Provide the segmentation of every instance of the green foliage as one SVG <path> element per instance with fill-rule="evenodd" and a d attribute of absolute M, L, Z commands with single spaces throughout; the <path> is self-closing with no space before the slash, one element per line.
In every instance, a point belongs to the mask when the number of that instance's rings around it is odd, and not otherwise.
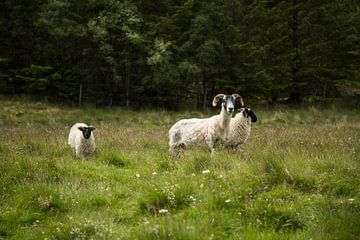
<path fill-rule="evenodd" d="M 54 101 L 78 104 L 92 104 L 103 106 L 121 105 L 139 107 L 159 106 L 163 108 L 207 108 L 212 97 L 219 92 L 238 92 L 248 98 L 273 102 L 284 100 L 295 101 L 310 99 L 323 99 L 359 95 L 359 25 L 359 3 L 352 0 L 330 2 L 324 1 L 249 1 L 227 0 L 220 3 L 216 1 L 127 1 L 119 2 L 111 0 L 95 1 L 73 1 L 65 0 L 20 2 L 5 0 L 0 3 L 0 44 L 2 48 L 0 55 L 0 78 L 1 94 L 25 94 Z"/>

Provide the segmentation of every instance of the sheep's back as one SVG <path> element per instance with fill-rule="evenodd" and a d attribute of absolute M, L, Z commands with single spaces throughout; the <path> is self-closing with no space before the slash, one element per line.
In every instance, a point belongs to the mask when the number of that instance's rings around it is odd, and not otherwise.
<path fill-rule="evenodd" d="M 191 119 L 183 119 L 179 121 L 172 126 L 169 131 L 169 136 L 176 135 L 180 138 L 182 142 L 188 145 L 192 144 L 197 143 L 201 145 L 204 141 L 207 133 L 209 124 L 207 122 L 211 121 L 212 118 L 202 119 L 197 118 L 193 118 Z"/>

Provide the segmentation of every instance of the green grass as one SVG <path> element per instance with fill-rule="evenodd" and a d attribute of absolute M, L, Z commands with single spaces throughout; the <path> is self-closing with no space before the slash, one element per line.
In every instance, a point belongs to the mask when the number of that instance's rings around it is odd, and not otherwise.
<path fill-rule="evenodd" d="M 259 120 L 253 127 L 251 138 L 236 152 L 219 149 L 212 160 L 206 150 L 196 148 L 184 150 L 182 159 L 169 160 L 167 130 L 179 119 L 189 117 L 206 117 L 216 112 L 205 112 L 132 111 L 119 108 L 105 109 L 61 107 L 49 104 L 20 100 L 9 100 L 1 98 L 0 106 L 0 239 L 210 239 L 360 239 L 360 110 L 348 110 L 332 106 L 323 108 L 311 107 L 275 107 L 269 108 L 253 107 Z M 67 133 L 74 122 L 85 122 L 95 126 L 97 150 L 92 158 L 85 160 L 74 160 L 67 142 Z"/>

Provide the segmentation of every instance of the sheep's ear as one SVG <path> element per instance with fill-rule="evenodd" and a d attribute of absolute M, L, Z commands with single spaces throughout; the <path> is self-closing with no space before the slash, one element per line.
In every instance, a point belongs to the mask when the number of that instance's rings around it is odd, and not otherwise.
<path fill-rule="evenodd" d="M 79 130 L 83 132 L 84 131 L 84 127 L 78 127 Z"/>
<path fill-rule="evenodd" d="M 240 102 L 240 106 L 243 107 L 244 107 L 244 103 L 243 98 L 238 94 L 236 93 L 231 95 L 234 97 L 236 103 L 237 102 L 239 101 Z"/>
<path fill-rule="evenodd" d="M 251 118 L 251 122 L 256 122 L 257 121 L 257 117 L 253 111 L 249 108 L 247 110 L 248 114 Z"/>
<path fill-rule="evenodd" d="M 212 105 L 214 107 L 215 107 L 219 104 L 217 103 L 222 100 L 225 94 L 218 94 L 213 98 Z"/>
<path fill-rule="evenodd" d="M 96 129 L 94 126 L 89 126 L 88 128 L 92 130 L 92 131 Z"/>

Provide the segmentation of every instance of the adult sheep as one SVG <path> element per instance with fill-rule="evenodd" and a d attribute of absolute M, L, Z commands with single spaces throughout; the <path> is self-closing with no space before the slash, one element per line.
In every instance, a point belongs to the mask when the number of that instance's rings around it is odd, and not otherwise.
<path fill-rule="evenodd" d="M 195 145 L 207 147 L 211 153 L 211 156 L 214 156 L 215 151 L 214 147 L 217 140 L 222 140 L 226 139 L 229 132 L 229 124 L 234 110 L 235 102 L 239 100 L 242 107 L 243 103 L 242 97 L 238 94 L 227 95 L 225 94 L 218 94 L 213 98 L 212 105 L 215 108 L 221 101 L 221 109 L 220 114 L 204 119 L 195 118 L 189 119 L 183 119 L 174 124 L 169 131 L 169 152 L 171 157 L 178 156 L 179 152 L 177 149 L 179 146 L 188 147 Z"/>
<path fill-rule="evenodd" d="M 230 126 L 230 131 L 227 138 L 224 143 L 224 144 L 227 148 L 236 149 L 238 148 L 238 146 L 246 142 L 248 139 L 250 135 L 251 131 L 251 124 L 256 122 L 257 118 L 254 112 L 249 108 L 240 108 L 238 113 L 236 114 L 234 118 L 231 119 Z"/>
<path fill-rule="evenodd" d="M 76 123 L 71 127 L 70 132 L 68 138 L 68 143 L 71 147 L 73 151 L 74 157 L 84 159 L 90 155 L 94 152 L 96 147 L 95 142 L 93 131 L 95 129 L 93 126 L 89 126 L 84 123 Z"/>

